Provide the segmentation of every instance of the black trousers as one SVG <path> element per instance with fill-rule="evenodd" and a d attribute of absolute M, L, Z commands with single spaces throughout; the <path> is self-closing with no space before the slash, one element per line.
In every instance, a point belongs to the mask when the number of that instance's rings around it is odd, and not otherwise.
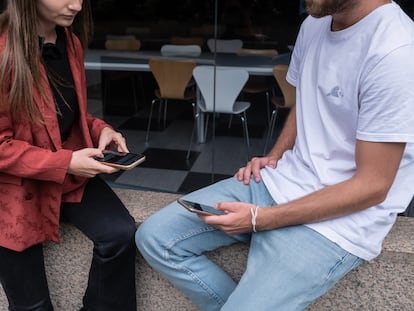
<path fill-rule="evenodd" d="M 83 199 L 80 203 L 63 203 L 61 209 L 61 215 L 62 221 L 70 222 L 86 235 L 94 243 L 93 252 L 87 287 L 83 300 L 84 310 L 93 311 L 136 311 L 135 270 L 135 259 L 136 249 L 134 241 L 134 236 L 136 229 L 134 220 L 113 191 L 101 178 L 95 177 L 88 182 Z M 17 252 L 0 247 L 0 280 L 9 302 L 9 311 L 53 311 L 45 273 L 43 247 L 40 243 L 22 252 Z M 78 256 L 75 252 L 72 256 Z M 62 275 L 62 280 L 66 277 Z"/>

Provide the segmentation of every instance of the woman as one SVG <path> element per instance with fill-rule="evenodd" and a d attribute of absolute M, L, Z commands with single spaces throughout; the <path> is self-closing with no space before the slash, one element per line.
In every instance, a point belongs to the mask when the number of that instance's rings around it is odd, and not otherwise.
<path fill-rule="evenodd" d="M 58 242 L 59 220 L 64 219 L 79 228 L 94 244 L 92 261 L 82 310 L 136 310 L 134 270 L 135 256 L 134 238 L 135 222 L 121 202 L 107 185 L 97 175 L 101 173 L 115 173 L 115 169 L 98 162 L 94 158 L 103 156 L 101 151 L 112 147 L 124 152 L 128 151 L 124 138 L 103 121 L 92 117 L 87 112 L 86 84 L 83 62 L 83 49 L 87 44 L 90 20 L 90 2 L 81 0 L 9 0 L 5 10 L 0 16 L 0 261 L 0 280 L 9 301 L 9 310 L 53 310 L 46 281 L 42 243 L 47 240 Z M 70 31 L 75 25 L 80 34 L 79 39 Z"/>

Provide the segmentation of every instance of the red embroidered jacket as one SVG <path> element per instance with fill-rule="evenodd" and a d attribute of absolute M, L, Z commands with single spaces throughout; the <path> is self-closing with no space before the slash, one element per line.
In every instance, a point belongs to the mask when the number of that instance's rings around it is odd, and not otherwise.
<path fill-rule="evenodd" d="M 93 117 L 87 113 L 86 79 L 84 68 L 83 50 L 78 38 L 74 37 L 74 46 L 71 42 L 67 31 L 67 51 L 76 89 L 80 113 L 80 120 L 74 124 L 71 134 L 63 146 L 61 141 L 56 111 L 48 107 L 34 87 L 33 95 L 35 102 L 44 117 L 44 124 L 35 125 L 26 121 L 17 124 L 13 124 L 9 114 L 5 111 L 4 106 L 0 104 L 0 246 L 19 251 L 23 250 L 33 245 L 49 240 L 59 242 L 59 219 L 61 202 L 80 202 L 87 179 L 67 174 L 73 150 L 97 146 L 100 133 L 104 127 L 110 127 L 103 121 Z M 53 95 L 46 78 L 43 86 L 47 93 L 47 100 L 53 102 Z M 0 37 L 0 56 L 4 48 L 6 34 L 2 33 Z M 42 66 L 42 74 L 46 77 L 46 71 Z"/>

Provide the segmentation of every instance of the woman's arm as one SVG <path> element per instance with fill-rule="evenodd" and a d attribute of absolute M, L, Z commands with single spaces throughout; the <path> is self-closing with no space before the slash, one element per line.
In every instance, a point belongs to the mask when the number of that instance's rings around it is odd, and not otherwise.
<path fill-rule="evenodd" d="M 50 140 L 45 132 L 43 137 L 38 137 L 39 144 L 45 144 L 42 146 L 35 146 L 31 143 L 33 139 L 32 129 L 28 124 L 18 126 L 19 138 L 16 139 L 16 134 L 10 116 L 7 112 L 0 111 L 0 173 L 23 178 L 28 178 L 40 180 L 52 181 L 58 183 L 63 183 L 72 155 L 72 151 L 66 150 L 52 151 L 50 145 Z"/>

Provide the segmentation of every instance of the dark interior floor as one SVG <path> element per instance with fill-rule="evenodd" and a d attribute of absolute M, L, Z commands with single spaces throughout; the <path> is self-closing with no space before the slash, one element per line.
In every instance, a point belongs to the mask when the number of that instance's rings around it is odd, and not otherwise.
<path fill-rule="evenodd" d="M 245 140 L 240 120 L 235 116 L 229 129 L 229 117 L 225 115 L 217 115 L 212 123 L 211 117 L 205 143 L 199 145 L 194 138 L 192 143 L 190 156 L 187 161 L 187 151 L 190 145 L 190 140 L 194 122 L 191 103 L 169 101 L 166 126 L 157 122 L 158 110 L 154 108 L 154 114 L 148 144 L 145 140 L 150 104 L 154 87 L 153 81 L 146 81 L 144 87 L 145 93 L 138 98 L 137 105 L 134 105 L 131 90 L 127 90 L 130 84 L 119 81 L 111 87 L 110 95 L 105 101 L 105 108 L 103 108 L 100 84 L 89 87 L 89 109 L 91 113 L 104 119 L 126 137 L 130 151 L 145 154 L 147 159 L 144 163 L 134 169 L 103 177 L 110 183 L 119 187 L 137 188 L 179 193 L 187 193 L 216 181 L 233 176 L 236 171 L 247 162 L 247 154 Z M 262 155 L 264 151 L 265 139 L 268 129 L 267 101 L 263 93 L 253 95 L 244 95 L 243 100 L 251 101 L 251 106 L 248 111 L 247 118 L 252 156 Z M 284 121 L 286 113 L 282 112 L 278 114 L 275 133 L 272 139 L 274 141 Z"/>

